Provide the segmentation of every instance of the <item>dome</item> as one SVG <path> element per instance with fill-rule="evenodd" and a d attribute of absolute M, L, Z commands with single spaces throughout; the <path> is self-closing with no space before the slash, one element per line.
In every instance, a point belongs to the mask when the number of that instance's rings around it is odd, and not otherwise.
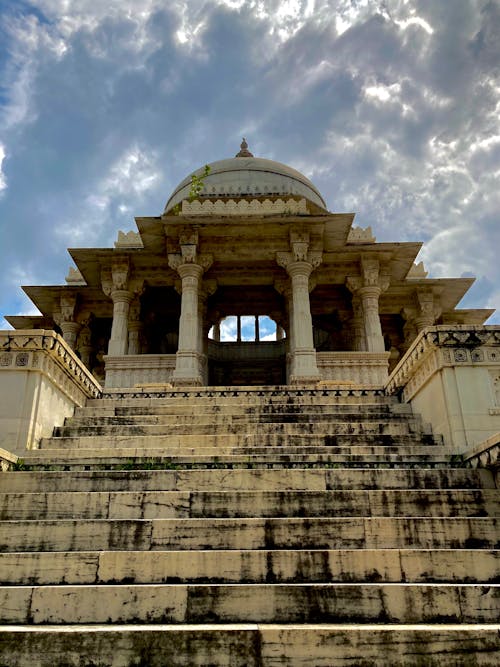
<path fill-rule="evenodd" d="M 210 169 L 208 175 L 204 176 L 205 166 L 199 168 L 193 173 L 199 177 L 203 177 L 203 188 L 199 195 L 200 199 L 267 197 L 273 198 L 287 196 L 293 196 L 307 199 L 321 208 L 326 210 L 326 205 L 321 195 L 315 186 L 302 174 L 296 170 L 282 163 L 267 159 L 254 157 L 248 150 L 244 139 L 240 151 L 236 157 L 213 162 L 208 165 Z M 165 213 L 189 197 L 191 186 L 191 175 L 188 175 L 174 190 L 165 207 Z"/>

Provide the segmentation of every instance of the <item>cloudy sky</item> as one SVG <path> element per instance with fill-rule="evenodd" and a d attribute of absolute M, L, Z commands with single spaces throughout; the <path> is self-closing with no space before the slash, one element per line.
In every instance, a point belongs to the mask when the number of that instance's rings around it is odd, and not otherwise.
<path fill-rule="evenodd" d="M 423 240 L 426 244 L 420 256 L 432 277 L 477 276 L 462 307 L 500 307 L 500 3 L 496 0 L 110 0 L 3 0 L 0 4 L 0 315 L 35 312 L 18 285 L 62 284 L 71 263 L 66 247 L 112 245 L 119 230 L 135 229 L 133 215 L 159 215 L 174 186 L 196 168 L 214 160 L 234 156 L 244 135 L 254 155 L 282 161 L 302 171 L 318 186 L 332 211 L 356 211 L 358 226 L 370 226 L 379 241 Z M 500 323 L 499 313 L 489 323 Z"/>

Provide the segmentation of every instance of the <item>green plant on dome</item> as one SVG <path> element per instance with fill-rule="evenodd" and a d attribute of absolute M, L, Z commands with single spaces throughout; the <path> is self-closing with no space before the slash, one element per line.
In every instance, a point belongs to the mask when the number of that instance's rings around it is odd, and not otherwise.
<path fill-rule="evenodd" d="M 188 201 L 191 202 L 198 198 L 204 187 L 204 179 L 209 175 L 210 171 L 210 165 L 205 165 L 203 172 L 199 177 L 194 172 L 191 176 L 191 184 L 188 196 Z"/>

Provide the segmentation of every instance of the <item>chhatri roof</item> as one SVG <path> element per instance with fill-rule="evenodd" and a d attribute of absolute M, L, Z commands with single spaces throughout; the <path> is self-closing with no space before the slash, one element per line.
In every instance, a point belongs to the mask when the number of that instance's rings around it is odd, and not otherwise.
<path fill-rule="evenodd" d="M 318 190 L 311 181 L 298 171 L 289 166 L 279 162 L 267 159 L 254 157 L 250 152 L 244 138 L 239 153 L 233 158 L 216 161 L 208 164 L 209 170 L 205 176 L 206 166 L 201 167 L 194 172 L 195 177 L 202 178 L 203 188 L 196 198 L 230 198 L 235 199 L 244 198 L 279 197 L 288 196 L 305 198 L 321 208 L 326 209 L 325 201 Z M 173 209 L 176 205 L 189 198 L 193 178 L 189 175 L 180 182 L 169 199 L 165 207 L 165 213 Z"/>

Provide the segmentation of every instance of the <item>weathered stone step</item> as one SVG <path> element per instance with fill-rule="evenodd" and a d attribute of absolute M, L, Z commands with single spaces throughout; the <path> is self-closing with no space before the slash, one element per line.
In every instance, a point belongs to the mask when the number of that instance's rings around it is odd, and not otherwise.
<path fill-rule="evenodd" d="M 360 428 L 375 428 L 379 423 L 396 425 L 403 424 L 408 424 L 417 430 L 421 428 L 422 422 L 420 417 L 412 415 L 375 412 L 369 413 L 319 413 L 309 410 L 304 410 L 300 412 L 281 412 L 277 414 L 223 414 L 216 412 L 207 412 L 197 413 L 196 418 L 198 422 L 223 427 L 227 425 L 239 426 L 245 424 L 254 427 L 259 424 L 280 424 L 291 423 L 298 424 L 314 422 L 316 424 L 338 424 L 340 429 L 347 424 Z M 179 426 L 193 424 L 193 414 L 140 414 L 130 415 L 126 410 L 124 415 L 90 415 L 80 414 L 65 419 L 65 426 L 116 425 L 120 426 L 137 425 L 154 425 L 159 424 Z"/>
<path fill-rule="evenodd" d="M 78 667 L 94 664 L 98 655 L 100 667 L 129 667 L 142 664 L 151 667 L 204 667 L 211 665 L 226 667 L 322 667 L 362 665 L 398 665 L 434 667 L 468 667 L 472 664 L 488 667 L 497 667 L 500 645 L 498 624 L 381 625 L 311 624 L 245 624 L 162 625 L 91 625 L 1 626 L 0 662 L 11 667 L 43 667 L 59 665 L 63 655 L 66 667 Z"/>
<path fill-rule="evenodd" d="M 138 422 L 129 424 L 99 424 L 93 419 L 74 421 L 65 426 L 56 428 L 54 432 L 55 437 L 117 436 L 130 435 L 151 436 L 171 434 L 180 435 L 246 435 L 250 433 L 260 435 L 315 435 L 324 436 L 349 435 L 354 436 L 371 435 L 396 437 L 412 434 L 417 438 L 422 432 L 415 423 L 411 424 L 406 421 L 392 422 L 352 423 L 347 422 L 337 423 L 312 421 L 296 423 L 286 422 L 267 423 L 261 422 L 252 424 L 247 422 L 221 424 L 204 422 L 192 419 L 183 424 L 168 423 L 144 424 Z"/>
<path fill-rule="evenodd" d="M 0 587 L 0 623 L 56 624 L 109 623 L 246 623 L 493 623 L 497 622 L 500 608 L 500 586 L 490 585 L 486 587 L 473 584 L 333 584 L 180 584 L 128 585 L 34 586 Z"/>
<path fill-rule="evenodd" d="M 0 493 L 0 520 L 63 519 L 134 519 L 252 517 L 393 516 L 500 516 L 500 499 L 497 490 L 404 490 L 307 491 L 202 491 L 88 492 L 56 492 L 9 494 Z"/>
<path fill-rule="evenodd" d="M 439 467 L 450 467 L 450 456 L 445 454 L 429 454 L 423 455 L 386 453 L 381 455 L 355 454 L 286 454 L 286 449 L 283 453 L 271 455 L 254 455 L 250 453 L 243 455 L 225 455 L 209 456 L 181 454 L 165 456 L 165 448 L 130 448 L 114 447 L 98 449 L 66 449 L 62 448 L 39 450 L 32 450 L 26 453 L 24 461 L 30 468 L 52 466 L 69 469 L 73 466 L 122 466 L 147 465 L 154 468 L 163 465 L 172 469 L 184 468 L 197 469 L 223 468 L 230 469 L 236 467 L 250 468 L 254 467 L 271 468 L 336 467 L 406 467 L 410 466 Z"/>
<path fill-rule="evenodd" d="M 462 550 L 374 549 L 359 550 L 329 550 L 193 551 L 188 554 L 184 551 L 117 551 L 0 553 L 0 585 L 95 584 L 150 583 L 239 583 L 376 582 L 381 583 L 416 582 L 500 583 L 500 550 Z"/>
<path fill-rule="evenodd" d="M 394 549 L 403 548 L 426 549 L 500 549 L 500 533 L 497 519 L 490 517 L 471 518 L 457 517 L 353 517 L 349 518 L 293 518 L 183 519 L 121 520 L 70 520 L 6 521 L 0 522 L 0 551 L 7 552 L 31 551 L 85 551 L 94 550 L 127 551 L 229 549 Z"/>
<path fill-rule="evenodd" d="M 297 468 L 288 470 L 276 469 L 264 469 L 258 470 L 234 469 L 229 476 L 227 470 L 135 470 L 109 471 L 105 470 L 83 471 L 23 471 L 2 473 L 2 491 L 12 493 L 52 491 L 146 491 L 169 490 L 174 491 L 245 490 L 326 490 L 377 489 L 488 488 L 495 488 L 493 476 L 489 470 L 452 468 L 444 469 L 369 469 L 343 468 L 322 470 Z"/>
<path fill-rule="evenodd" d="M 71 437 L 54 437 L 42 439 L 40 448 L 62 448 L 66 449 L 89 448 L 97 449 L 101 448 L 130 447 L 142 448 L 147 447 L 161 448 L 184 447 L 254 447 L 258 446 L 275 447 L 325 446 L 329 447 L 338 446 L 369 446 L 432 445 L 436 444 L 432 436 L 398 435 L 347 434 L 331 435 L 288 435 L 276 433 L 262 433 L 254 432 L 237 435 L 220 433 L 213 435 L 181 435 L 176 432 L 160 435 L 139 435 L 119 434 L 106 436 L 102 435 L 94 435 Z"/>

